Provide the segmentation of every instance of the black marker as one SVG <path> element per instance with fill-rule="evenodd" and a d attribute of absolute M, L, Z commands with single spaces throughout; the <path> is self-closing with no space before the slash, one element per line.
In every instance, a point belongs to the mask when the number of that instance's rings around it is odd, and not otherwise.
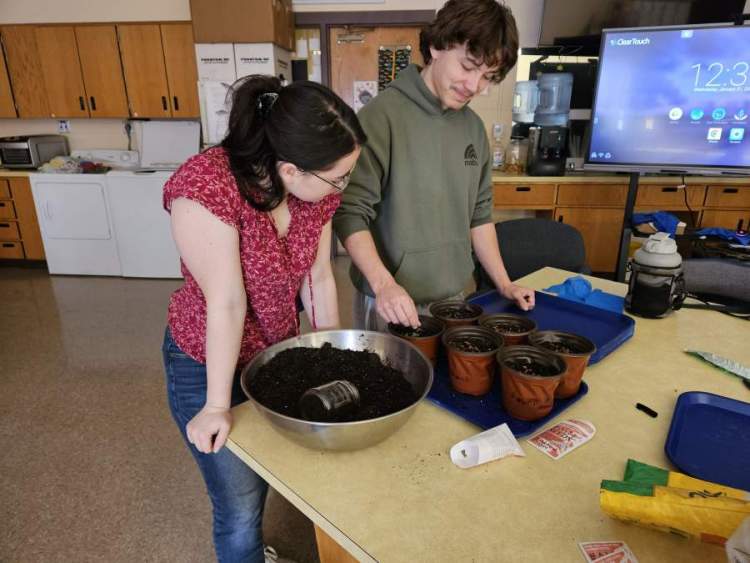
<path fill-rule="evenodd" d="M 658 415 L 658 413 L 652 409 L 645 405 L 641 403 L 636 403 L 636 408 L 647 414 L 653 418 L 656 418 Z"/>

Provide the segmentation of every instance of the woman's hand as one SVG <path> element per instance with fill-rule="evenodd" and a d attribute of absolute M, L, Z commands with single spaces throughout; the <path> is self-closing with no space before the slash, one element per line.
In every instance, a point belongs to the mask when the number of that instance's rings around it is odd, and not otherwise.
<path fill-rule="evenodd" d="M 187 423 L 186 432 L 188 441 L 196 447 L 200 452 L 207 454 L 210 453 L 217 453 L 224 445 L 231 427 L 232 419 L 229 408 L 217 407 L 206 405 Z"/>
<path fill-rule="evenodd" d="M 527 312 L 535 307 L 535 294 L 534 290 L 517 285 L 513 283 L 509 283 L 500 290 L 500 292 L 505 298 L 515 302 L 519 308 Z"/>

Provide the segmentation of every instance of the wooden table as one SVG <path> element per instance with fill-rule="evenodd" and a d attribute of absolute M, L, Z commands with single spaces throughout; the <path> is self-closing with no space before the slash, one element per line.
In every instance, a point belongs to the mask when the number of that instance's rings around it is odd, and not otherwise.
<path fill-rule="evenodd" d="M 592 441 L 557 462 L 520 440 L 527 457 L 505 459 L 464 471 L 451 464 L 448 451 L 453 444 L 480 431 L 476 427 L 425 400 L 405 426 L 381 445 L 347 454 L 308 450 L 280 436 L 248 403 L 236 408 L 228 447 L 313 521 L 318 529 L 322 561 L 351 561 L 326 535 L 359 561 L 412 562 L 582 561 L 578 541 L 625 540 L 641 561 L 725 561 L 723 549 L 617 521 L 600 512 L 598 497 L 601 479 L 621 479 L 627 457 L 662 467 L 671 467 L 663 450 L 676 398 L 685 391 L 705 391 L 749 401 L 750 393 L 739 380 L 681 352 L 687 348 L 711 351 L 750 366 L 747 323 L 716 312 L 684 309 L 662 320 L 636 319 L 635 337 L 586 372 L 589 394 L 562 414 L 561 419 L 574 417 L 592 421 L 598 430 Z M 538 289 L 561 282 L 572 274 L 547 267 L 521 280 L 521 284 Z M 625 285 L 589 277 L 595 287 L 624 296 Z M 634 407 L 640 401 L 660 413 L 655 420 Z"/>

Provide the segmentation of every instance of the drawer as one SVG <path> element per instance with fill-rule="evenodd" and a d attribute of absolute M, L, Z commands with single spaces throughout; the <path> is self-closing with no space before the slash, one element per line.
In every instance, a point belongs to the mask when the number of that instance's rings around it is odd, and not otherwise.
<path fill-rule="evenodd" d="M 639 208 L 649 208 L 663 210 L 686 210 L 684 190 L 687 190 L 687 198 L 690 208 L 695 209 L 702 206 L 705 194 L 705 186 L 689 186 L 686 188 L 679 188 L 674 184 L 671 185 L 639 185 L 635 206 Z"/>
<path fill-rule="evenodd" d="M 619 207 L 625 205 L 627 197 L 628 186 L 616 184 L 597 184 L 583 183 L 581 184 L 560 184 L 558 188 L 557 201 L 557 205 L 574 206 L 608 206 Z"/>
<path fill-rule="evenodd" d="M 750 208 L 750 186 L 708 186 L 707 191 L 705 205 L 707 207 L 740 208 Z"/>
<path fill-rule="evenodd" d="M 17 241 L 21 239 L 20 234 L 17 222 L 7 221 L 0 221 L 0 241 Z"/>
<path fill-rule="evenodd" d="M 553 207 L 555 200 L 555 184 L 529 183 L 518 184 L 514 183 L 496 183 L 494 186 L 494 207 L 500 207 L 511 206 L 515 207 L 524 206 L 531 208 L 538 206 Z"/>
<path fill-rule="evenodd" d="M 733 230 L 742 229 L 747 230 L 750 226 L 750 210 L 730 210 L 704 209 L 701 220 L 701 228 L 708 228 L 715 227 Z"/>
<path fill-rule="evenodd" d="M 24 259 L 24 254 L 23 247 L 22 243 L 18 242 L 0 242 L 0 259 Z"/>
<path fill-rule="evenodd" d="M 11 194 L 8 182 L 7 180 L 0 179 L 0 199 L 9 199 L 11 198 Z"/>
<path fill-rule="evenodd" d="M 9 200 L 0 200 L 0 219 L 15 219 L 16 215 L 14 206 L 13 201 Z"/>

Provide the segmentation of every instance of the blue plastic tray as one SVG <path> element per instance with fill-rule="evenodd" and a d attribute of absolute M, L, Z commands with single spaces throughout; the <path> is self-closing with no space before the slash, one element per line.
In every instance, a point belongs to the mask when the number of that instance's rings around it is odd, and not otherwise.
<path fill-rule="evenodd" d="M 526 315 L 536 321 L 539 329 L 561 330 L 568 331 L 587 337 L 596 344 L 597 350 L 590 360 L 590 364 L 598 362 L 632 336 L 634 332 L 634 321 L 626 316 L 546 294 L 537 292 L 535 296 L 536 306 L 531 312 L 524 313 L 511 302 L 503 298 L 494 290 L 469 299 L 469 301 L 481 305 L 486 314 L 509 312 Z M 446 358 L 442 354 L 436 365 L 434 383 L 427 397 L 433 402 L 483 429 L 491 428 L 506 422 L 516 437 L 530 434 L 544 425 L 582 397 L 589 391 L 585 381 L 576 395 L 567 399 L 557 399 L 549 416 L 532 422 L 522 421 L 511 417 L 502 407 L 499 377 L 495 379 L 491 391 L 482 397 L 475 397 L 455 392 L 450 385 Z"/>
<path fill-rule="evenodd" d="M 750 404 L 748 403 L 705 392 L 685 392 L 678 397 L 665 447 L 666 454 L 673 464 L 683 472 L 694 477 L 745 490 L 750 490 Z"/>

